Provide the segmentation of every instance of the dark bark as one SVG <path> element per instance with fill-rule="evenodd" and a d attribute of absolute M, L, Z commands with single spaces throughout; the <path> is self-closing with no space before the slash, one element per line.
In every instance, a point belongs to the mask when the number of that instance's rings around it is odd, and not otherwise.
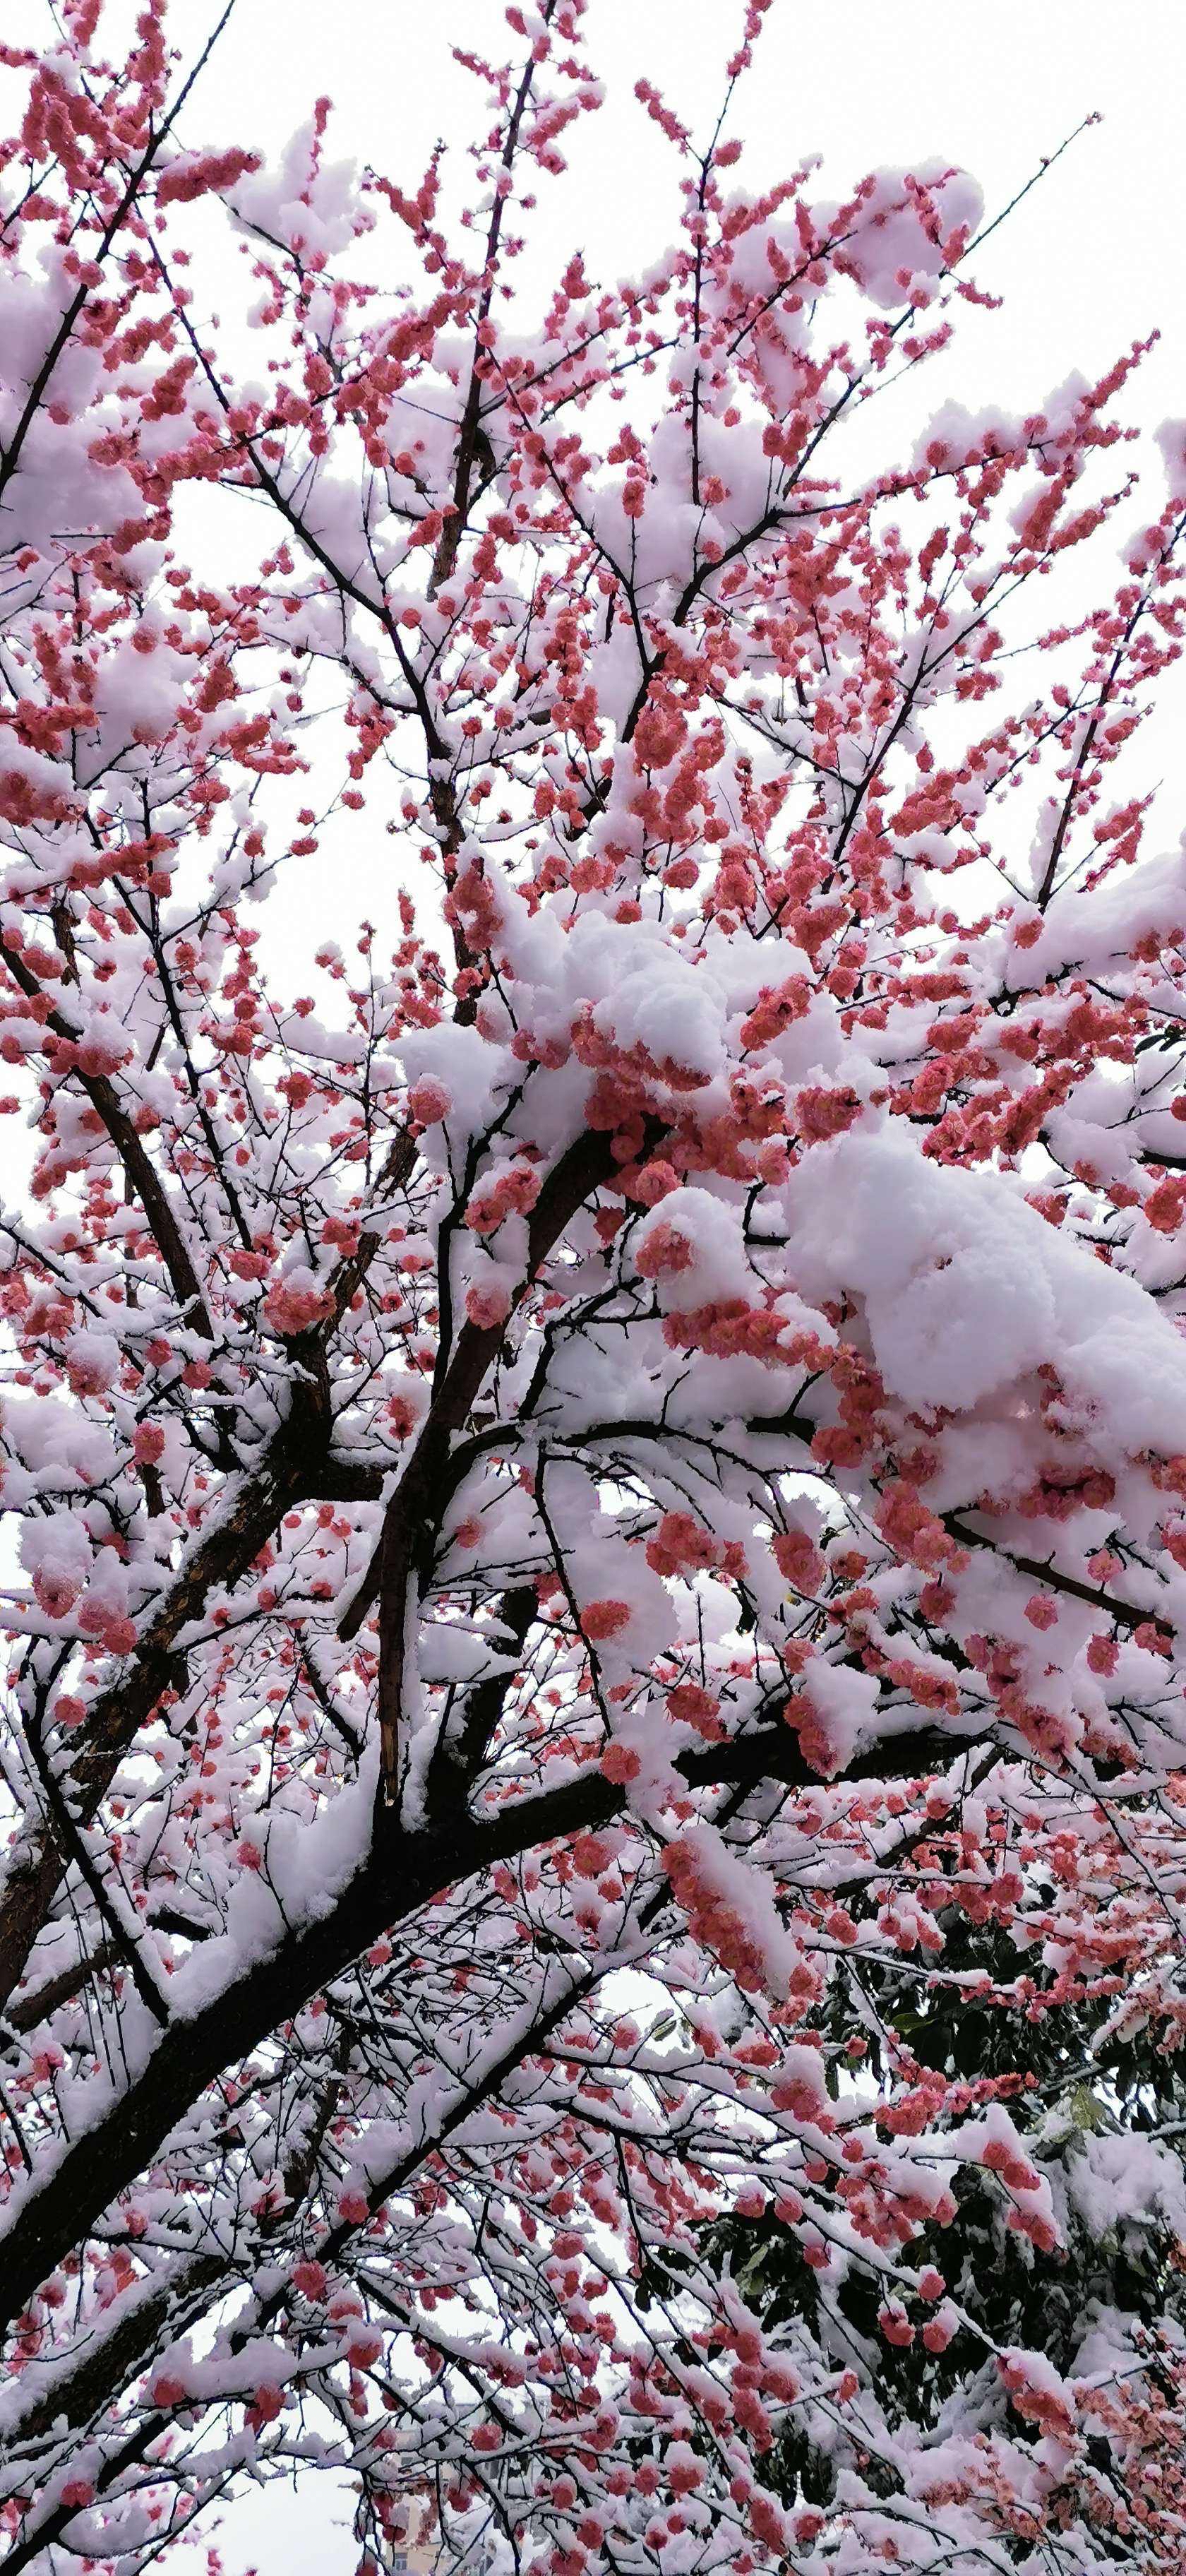
<path fill-rule="evenodd" d="M 69 2147 L 45 2180 L 27 2189 L 0 2246 L 0 2325 L 11 2325 L 39 2284 L 156 2157 L 170 2133 L 217 2075 L 240 2059 L 346 1969 L 369 1943 L 414 1913 L 432 1897 L 488 1866 L 539 1845 L 607 1824 L 625 1812 L 626 1793 L 597 1770 L 585 1770 L 554 1789 L 504 1807 L 487 1819 L 458 1813 L 412 1837 L 379 1818 L 372 1849 L 330 1914 L 287 1936 L 272 1956 L 256 1962 L 191 2018 L 171 2022 L 142 2075 L 91 2130 Z M 690 1787 L 753 1787 L 766 1779 L 801 1788 L 818 1783 L 791 1728 L 778 1721 L 752 1736 L 686 1754 L 677 1765 Z M 850 1765 L 845 1778 L 914 1777 L 950 1763 L 964 1743 L 940 1728 L 927 1728 L 870 1748 Z"/>

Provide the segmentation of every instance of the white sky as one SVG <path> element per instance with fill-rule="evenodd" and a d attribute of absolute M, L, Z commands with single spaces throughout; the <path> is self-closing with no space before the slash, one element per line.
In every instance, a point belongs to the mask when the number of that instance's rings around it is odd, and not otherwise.
<path fill-rule="evenodd" d="M 1006 302 L 998 314 L 963 311 L 956 353 L 911 382 L 902 398 L 911 428 L 951 390 L 973 410 L 989 402 L 1028 410 L 1075 368 L 1098 375 L 1130 341 L 1160 324 L 1163 338 L 1125 398 L 1128 415 L 1147 425 L 1186 411 L 1186 201 L 1180 115 L 1186 84 L 1186 13 L 1180 0 L 996 0 L 991 10 L 907 0 L 777 0 L 729 127 L 755 148 L 742 173 L 753 185 L 777 178 L 809 152 L 823 154 L 820 195 L 843 193 L 867 168 L 941 155 L 974 171 L 994 212 L 1091 109 L 1105 113 L 988 246 L 975 274 Z M 461 147 L 482 95 L 449 59 L 451 40 L 500 53 L 501 0 L 237 0 L 236 14 L 185 120 L 184 142 L 240 141 L 274 154 L 319 92 L 335 99 L 334 157 L 352 154 L 415 184 L 437 135 Z M 591 0 L 585 48 L 611 93 L 605 109 L 577 126 L 568 180 L 542 189 L 541 254 L 519 264 L 522 283 L 550 280 L 573 246 L 585 249 L 588 274 L 603 281 L 649 264 L 675 234 L 675 159 L 632 96 L 635 79 L 651 77 L 698 133 L 706 129 L 720 97 L 720 65 L 740 26 L 740 0 Z M 348 2576 L 356 2557 L 341 2483 L 315 2475 L 301 2489 L 249 2495 L 226 2511 L 219 2536 L 229 2575 Z M 170 26 L 189 56 L 217 16 L 216 0 L 174 0 Z M 1 0 L 3 34 L 14 42 L 49 30 L 46 0 Z M 1181 692 L 1153 736 L 1156 768 L 1173 756 L 1181 722 Z M 324 935 L 328 916 L 311 862 L 304 928 Z M 231 259 L 217 285 L 229 320 L 240 297 L 240 267 Z M 371 911 L 366 834 L 355 844 L 351 873 Z M 167 2576 L 201 2567 L 190 2542 L 168 2553 Z M 1186 824 L 1169 784 L 1161 807 L 1166 838 Z M 335 934 L 347 928 L 346 895 L 334 864 Z M 374 850 L 379 868 L 390 870 L 392 843 Z"/>

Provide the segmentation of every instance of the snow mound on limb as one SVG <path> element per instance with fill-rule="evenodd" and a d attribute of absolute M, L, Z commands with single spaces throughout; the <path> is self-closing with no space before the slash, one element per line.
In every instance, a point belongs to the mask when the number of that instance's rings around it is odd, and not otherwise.
<path fill-rule="evenodd" d="M 813 1151 L 791 1176 L 784 1190 L 797 1284 L 808 1297 L 856 1296 L 862 1301 L 875 1361 L 889 1390 L 911 1405 L 967 1410 L 1046 1364 L 1055 1366 L 1068 1393 L 1081 1401 L 1097 1439 L 1111 1423 L 1118 1457 L 1147 1447 L 1163 1455 L 1186 1449 L 1186 1348 L 1143 1289 L 1046 1225 L 1009 1181 L 992 1173 L 973 1173 L 931 1162 L 908 1138 L 885 1127 L 848 1134 Z"/>

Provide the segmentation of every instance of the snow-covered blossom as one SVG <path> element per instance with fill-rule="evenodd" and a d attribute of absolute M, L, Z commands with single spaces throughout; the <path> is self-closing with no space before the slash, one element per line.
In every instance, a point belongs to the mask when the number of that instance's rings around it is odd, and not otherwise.
<path fill-rule="evenodd" d="M 1186 856 L 1145 853 L 1147 791 L 1127 745 L 1183 634 L 1184 434 L 1163 434 L 1167 481 L 1108 567 L 1132 352 L 1012 413 L 949 403 L 860 483 L 842 432 L 866 395 L 945 347 L 973 275 L 979 192 L 940 160 L 822 195 L 809 168 L 758 189 L 724 128 L 704 156 L 655 82 L 636 90 L 683 187 L 674 246 L 614 287 L 565 247 L 541 304 L 514 266 L 575 121 L 600 105 L 580 0 L 508 7 L 505 61 L 454 11 L 460 65 L 480 82 L 471 186 L 354 168 L 320 99 L 274 165 L 243 140 L 208 148 L 158 0 L 113 62 L 96 0 L 63 0 L 45 53 L 0 45 L 14 104 L 0 161 L 0 1112 L 28 1124 L 0 1228 L 0 1499 L 7 1514 L 0 1913 L 0 2520 L 9 2571 L 148 2567 L 237 2479 L 347 2467 L 367 2576 L 426 2520 L 456 2569 L 490 2551 L 499 2576 L 1110 2576 L 1181 2569 L 1186 2518 L 1186 2325 L 1181 2284 L 1186 1784 Z M 1093 541 L 1099 605 L 1052 627 L 1061 559 Z M 227 231 L 251 293 L 222 336 L 205 261 Z M 769 0 L 748 0 L 723 80 L 737 113 Z M 350 852 L 370 866 L 390 927 L 347 917 Z"/>

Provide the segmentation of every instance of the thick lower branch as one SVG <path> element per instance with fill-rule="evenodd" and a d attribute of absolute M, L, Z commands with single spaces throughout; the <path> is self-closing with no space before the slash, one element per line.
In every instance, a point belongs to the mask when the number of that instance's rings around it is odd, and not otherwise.
<path fill-rule="evenodd" d="M 141 2076 L 88 2133 L 66 2149 L 53 2170 L 24 2190 L 0 2246 L 0 2325 L 10 2325 L 41 2282 L 156 2157 L 170 2133 L 217 2075 L 241 2059 L 350 1965 L 368 1944 L 453 1884 L 528 1849 L 611 1821 L 626 1810 L 625 1791 L 591 1766 L 558 1787 L 476 1819 L 467 1813 L 410 1836 L 396 1829 L 379 1833 L 366 1859 L 330 1914 L 286 1938 L 270 1957 L 255 1962 L 190 2020 L 175 2021 L 161 2038 Z M 690 1787 L 754 1785 L 766 1778 L 802 1788 L 819 1784 L 791 1728 L 778 1722 L 753 1735 L 683 1755 L 677 1766 Z M 845 1778 L 914 1777 L 949 1764 L 965 1740 L 929 1727 L 872 1747 L 851 1764 Z"/>

